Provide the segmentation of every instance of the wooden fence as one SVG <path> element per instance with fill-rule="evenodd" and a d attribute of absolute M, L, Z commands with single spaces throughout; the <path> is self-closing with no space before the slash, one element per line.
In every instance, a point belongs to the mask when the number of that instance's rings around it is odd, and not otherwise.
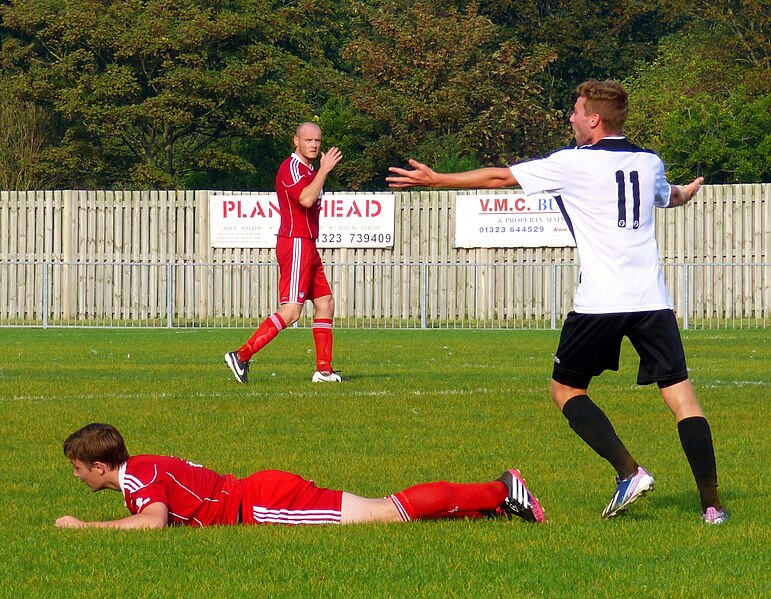
<path fill-rule="evenodd" d="M 251 326 L 277 307 L 277 270 L 272 249 L 214 249 L 209 242 L 209 191 L 48 191 L 44 192 L 0 192 L 0 325 L 157 326 Z M 570 309 L 578 272 L 575 248 L 454 248 L 455 196 L 463 191 L 397 192 L 394 248 L 321 250 L 336 299 L 338 326 L 396 327 L 555 328 Z M 678 314 L 686 327 L 765 326 L 771 313 L 771 185 L 706 186 L 688 207 L 656 211 L 659 246 L 667 280 Z"/>

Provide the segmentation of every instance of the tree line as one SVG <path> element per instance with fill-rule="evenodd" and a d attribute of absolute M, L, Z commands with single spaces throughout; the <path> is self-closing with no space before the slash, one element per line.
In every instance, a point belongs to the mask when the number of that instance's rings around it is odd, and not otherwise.
<path fill-rule="evenodd" d="M 290 153 L 293 129 L 303 120 L 317 121 L 324 131 L 324 145 L 339 145 L 345 157 L 327 184 L 328 189 L 383 189 L 387 167 L 414 157 L 445 171 L 508 163 L 544 155 L 570 143 L 569 119 L 576 85 L 589 78 L 623 80 L 630 93 L 631 111 L 627 132 L 632 141 L 660 152 L 674 181 L 703 174 L 709 183 L 770 182 L 771 134 L 768 0 L 460 0 L 445 2 L 393 0 L 13 0 L 0 2 L 0 93 L 0 189 L 162 188 L 273 189 L 277 165 Z"/>

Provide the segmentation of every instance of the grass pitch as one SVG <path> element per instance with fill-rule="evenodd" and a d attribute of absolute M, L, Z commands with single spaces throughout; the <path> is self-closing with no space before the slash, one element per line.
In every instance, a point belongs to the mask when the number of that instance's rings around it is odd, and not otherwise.
<path fill-rule="evenodd" d="M 223 362 L 223 353 L 240 345 L 249 330 L 126 330 L 0 329 L 0 509 L 2 597 L 498 597 L 505 596 L 590 597 L 624 595 L 647 597 L 764 597 L 770 595 L 769 399 L 771 395 L 771 337 L 766 330 L 684 332 L 692 378 L 713 430 L 722 496 L 732 519 L 723 527 L 706 527 L 700 520 L 698 496 L 671 417 L 655 387 L 636 387 L 636 360 L 631 346 L 625 344 L 620 373 L 607 373 L 592 383 L 591 396 L 608 414 L 631 451 L 657 478 L 657 490 L 615 521 L 600 521 L 600 513 L 614 491 L 614 471 L 573 434 L 547 395 L 557 331 L 337 331 L 335 365 L 347 380 L 341 385 L 312 385 L 313 353 L 310 330 L 287 330 L 253 360 L 249 386 L 238 385 Z M 241 477 L 261 468 L 283 468 L 313 479 L 319 484 L 368 496 L 382 496 L 416 483 L 441 479 L 463 482 L 493 479 L 507 467 L 519 467 L 546 509 L 549 523 L 541 527 L 518 521 L 453 521 L 337 527 L 240 527 L 151 531 L 59 530 L 52 525 L 59 515 L 70 514 L 86 519 L 111 519 L 128 515 L 119 492 L 92 493 L 73 477 L 60 445 L 68 433 L 92 421 L 110 422 L 123 431 L 130 453 L 171 453 Z"/>

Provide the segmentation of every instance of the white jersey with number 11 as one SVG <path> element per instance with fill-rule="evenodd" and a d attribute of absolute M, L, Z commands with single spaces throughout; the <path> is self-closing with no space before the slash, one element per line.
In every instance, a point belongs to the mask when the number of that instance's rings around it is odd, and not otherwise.
<path fill-rule="evenodd" d="M 512 165 L 511 171 L 526 194 L 546 192 L 554 195 L 576 242 L 581 270 L 574 305 L 575 312 L 595 314 L 646 311 L 673 308 L 660 267 L 654 224 L 654 207 L 667 207 L 670 199 L 670 185 L 666 180 L 662 160 L 654 153 L 637 147 L 622 137 L 609 137 L 591 145 L 557 151 L 545 158 Z"/>

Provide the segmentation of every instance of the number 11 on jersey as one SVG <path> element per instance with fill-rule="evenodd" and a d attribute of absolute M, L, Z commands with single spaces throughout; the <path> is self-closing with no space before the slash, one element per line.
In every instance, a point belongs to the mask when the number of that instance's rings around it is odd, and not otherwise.
<path fill-rule="evenodd" d="M 627 226 L 626 213 L 627 194 L 626 189 L 626 172 L 619 170 L 615 172 L 618 192 L 618 217 L 617 226 L 623 228 Z M 640 191 L 638 171 L 634 170 L 628 173 L 628 178 L 632 188 L 633 214 L 633 229 L 638 229 L 640 222 Z"/>

